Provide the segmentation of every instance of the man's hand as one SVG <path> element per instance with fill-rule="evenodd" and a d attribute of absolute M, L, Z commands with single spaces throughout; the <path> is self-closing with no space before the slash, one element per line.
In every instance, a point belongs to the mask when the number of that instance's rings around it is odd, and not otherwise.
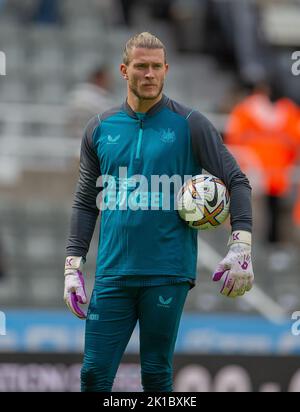
<path fill-rule="evenodd" d="M 78 302 L 82 304 L 87 303 L 87 300 L 84 283 L 84 278 L 82 273 L 80 269 L 82 262 L 82 257 L 77 257 L 71 256 L 66 258 L 65 267 L 65 276 L 64 299 L 70 310 L 78 317 L 85 320 L 86 316 L 85 314 L 78 305 Z"/>
<path fill-rule="evenodd" d="M 213 281 L 220 281 L 223 277 L 223 285 L 220 291 L 220 293 L 226 296 L 231 297 L 241 296 L 252 288 L 254 277 L 251 256 L 251 233 L 244 231 L 234 231 L 231 236 L 228 243 L 230 247 L 228 254 L 219 264 L 213 276 Z"/>

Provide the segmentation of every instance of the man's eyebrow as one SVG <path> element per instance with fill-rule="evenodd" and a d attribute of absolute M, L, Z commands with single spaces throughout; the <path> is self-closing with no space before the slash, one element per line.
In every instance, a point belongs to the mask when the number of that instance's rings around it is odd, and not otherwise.
<path fill-rule="evenodd" d="M 137 62 L 133 64 L 136 65 L 158 65 L 162 66 L 164 64 L 161 62 Z"/>

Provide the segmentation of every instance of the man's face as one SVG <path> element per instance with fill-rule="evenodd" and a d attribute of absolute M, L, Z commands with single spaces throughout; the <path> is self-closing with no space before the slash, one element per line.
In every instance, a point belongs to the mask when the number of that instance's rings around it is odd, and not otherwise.
<path fill-rule="evenodd" d="M 121 71 L 123 75 L 128 81 L 128 85 L 129 89 L 134 95 L 140 99 L 149 100 L 155 100 L 162 92 L 165 77 L 168 70 L 168 66 L 165 62 L 164 53 L 163 49 L 133 48 L 130 55 L 130 62 L 127 66 L 123 64 L 121 66 Z"/>

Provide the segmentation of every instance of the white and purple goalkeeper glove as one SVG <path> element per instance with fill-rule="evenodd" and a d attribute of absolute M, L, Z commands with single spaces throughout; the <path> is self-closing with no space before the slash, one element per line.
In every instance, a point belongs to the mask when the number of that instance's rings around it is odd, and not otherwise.
<path fill-rule="evenodd" d="M 228 244 L 230 247 L 227 255 L 219 264 L 212 278 L 214 282 L 222 279 L 223 283 L 220 293 L 229 297 L 235 297 L 244 295 L 244 293 L 251 290 L 254 279 L 251 256 L 251 233 L 246 231 L 234 231 L 230 237 Z"/>
<path fill-rule="evenodd" d="M 77 303 L 83 304 L 87 304 L 87 298 L 85 290 L 84 279 L 83 275 L 80 269 L 82 262 L 82 257 L 77 257 L 71 256 L 66 258 L 65 265 L 65 275 L 64 298 L 65 302 L 71 311 L 73 313 L 81 319 L 85 319 L 86 317 L 85 313 L 81 309 Z"/>

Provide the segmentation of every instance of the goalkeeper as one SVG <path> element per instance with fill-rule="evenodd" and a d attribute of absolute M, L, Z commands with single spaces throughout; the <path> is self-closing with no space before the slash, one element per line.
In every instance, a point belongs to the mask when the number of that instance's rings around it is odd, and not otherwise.
<path fill-rule="evenodd" d="M 120 71 L 127 85 L 127 99 L 121 106 L 111 109 L 91 119 L 86 128 L 81 145 L 80 174 L 73 205 L 70 232 L 67 244 L 64 299 L 72 312 L 81 319 L 86 319 L 84 360 L 81 372 L 81 391 L 110 391 L 121 359 L 135 326 L 139 321 L 141 376 L 144 391 L 163 392 L 172 392 L 172 362 L 179 324 L 188 291 L 195 285 L 197 254 L 197 231 L 191 229 L 180 218 L 174 206 L 175 189 L 170 189 L 170 210 L 162 208 L 163 192 L 156 197 L 155 207 L 123 207 L 122 196 L 118 196 L 118 208 L 103 207 L 109 194 L 101 176 L 109 176 L 113 178 L 117 192 L 121 193 L 125 185 L 128 192 L 140 184 L 136 175 L 150 182 L 152 176 L 193 176 L 202 172 L 202 168 L 223 180 L 231 194 L 231 220 L 232 232 L 229 242 L 229 253 L 219 265 L 213 277 L 214 281 L 222 280 L 221 294 L 233 297 L 240 295 L 251 289 L 253 278 L 251 259 L 251 190 L 248 180 L 222 142 L 221 138 L 208 120 L 197 111 L 188 108 L 170 99 L 162 93 L 164 82 L 168 69 L 165 47 L 161 41 L 150 33 L 145 32 L 132 37 L 126 44 Z M 99 244 L 94 288 L 86 315 L 80 305 L 88 302 L 84 286 L 83 268 L 99 212 L 99 207 L 101 211 Z M 118 178 L 120 168 L 126 168 L 128 177 Z M 146 201 L 153 198 L 146 195 Z"/>

